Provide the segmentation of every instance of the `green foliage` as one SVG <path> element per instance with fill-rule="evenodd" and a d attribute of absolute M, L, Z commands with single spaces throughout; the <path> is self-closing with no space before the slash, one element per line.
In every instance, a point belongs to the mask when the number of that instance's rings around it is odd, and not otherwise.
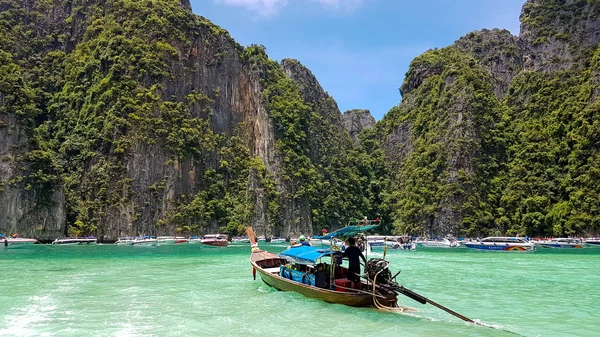
<path fill-rule="evenodd" d="M 585 19 L 593 20 L 600 17 L 600 9 L 599 2 L 595 0 L 577 0 L 566 2 L 562 0 L 544 0 L 542 1 L 529 1 L 524 4 L 522 12 L 522 22 L 531 32 L 537 39 L 533 41 L 534 45 L 544 44 L 548 43 L 549 38 L 565 41 L 570 44 L 572 49 L 577 49 L 581 48 L 578 39 L 582 28 L 573 23 Z"/>
<path fill-rule="evenodd" d="M 444 234 L 440 228 L 443 223 L 457 225 L 457 232 L 471 234 L 484 232 L 492 220 L 498 192 L 492 180 L 498 173 L 503 154 L 503 144 L 500 119 L 502 109 L 493 92 L 488 74 L 479 66 L 475 60 L 453 48 L 428 51 L 413 61 L 403 87 L 404 99 L 411 102 L 392 109 L 375 127 L 370 138 L 384 140 L 380 135 L 386 136 L 398 128 L 407 127 L 411 150 L 392 172 L 392 183 L 385 191 L 385 207 L 393 211 L 394 225 L 397 233 L 417 233 Z"/>
<path fill-rule="evenodd" d="M 247 224 L 250 204 L 246 202 L 248 151 L 238 138 L 214 134 L 211 128 L 212 100 L 201 92 L 193 91 L 185 97 L 167 96 L 164 83 L 172 79 L 171 64 L 200 37 L 211 43 L 220 39 L 232 44 L 238 51 L 244 49 L 233 41 L 226 31 L 182 8 L 179 0 L 152 1 L 111 0 L 104 3 L 81 1 L 72 2 L 37 0 L 27 4 L 11 0 L 0 0 L 0 114 L 16 115 L 30 137 L 31 152 L 17 158 L 23 166 L 23 173 L 10 181 L 39 192 L 41 205 L 47 202 L 55 189 L 61 187 L 65 194 L 68 229 L 74 233 L 89 233 L 98 229 L 101 233 L 106 223 L 103 217 L 117 209 L 129 208 L 138 196 L 134 192 L 132 170 L 128 168 L 137 148 L 164 151 L 172 163 L 191 161 L 198 167 L 197 176 L 190 178 L 199 180 L 195 190 L 175 201 L 175 209 L 189 209 L 190 218 L 176 223 L 185 223 L 181 230 L 201 230 L 208 224 L 199 219 L 217 220 L 225 224 L 231 221 Z M 145 220 L 141 208 L 152 206 L 153 199 L 134 206 L 133 224 L 137 229 Z M 166 189 L 166 180 L 151 183 L 148 192 L 155 197 Z M 206 214 L 202 213 L 194 199 L 206 195 Z M 157 225 L 165 224 L 172 214 L 168 212 Z M 217 170 L 212 163 L 215 158 L 223 158 Z M 54 20 L 63 13 L 67 16 L 62 20 Z"/>
<path fill-rule="evenodd" d="M 510 109 L 506 119 L 510 121 L 510 136 L 511 144 L 509 151 L 508 179 L 502 198 L 502 205 L 507 211 L 507 229 L 531 235 L 575 235 L 583 232 L 592 233 L 600 229 L 600 210 L 598 206 L 600 191 L 598 180 L 599 139 L 600 123 L 598 119 L 599 104 L 596 97 L 600 87 L 593 77 L 592 70 L 548 73 L 523 73 L 513 80 L 506 102 Z"/>
<path fill-rule="evenodd" d="M 413 61 L 402 89 L 405 102 L 388 113 L 367 138 L 379 143 L 401 128 L 408 130 L 408 150 L 401 162 L 392 162 L 393 167 L 390 187 L 384 191 L 384 205 L 392 211 L 397 232 L 445 234 L 444 228 L 455 228 L 458 235 L 504 235 L 561 236 L 597 233 L 600 228 L 598 204 L 600 192 L 598 181 L 599 145 L 598 97 L 600 88 L 597 78 L 600 69 L 598 51 L 586 63 L 590 68 L 556 72 L 522 72 L 513 79 L 502 103 L 496 100 L 490 88 L 492 82 L 480 63 L 451 48 L 427 52 Z M 459 47 L 472 53 L 475 47 L 466 40 Z"/>
<path fill-rule="evenodd" d="M 94 225 L 89 225 L 80 220 L 76 220 L 72 225 L 68 226 L 67 234 L 72 237 L 74 237 L 85 236 L 94 234 L 97 230 L 97 227 Z"/>
<path fill-rule="evenodd" d="M 300 90 L 299 85 L 285 75 L 278 63 L 267 59 L 263 46 L 249 46 L 241 56 L 263 71 L 263 95 L 267 110 L 275 125 L 276 147 L 283 155 L 285 183 L 291 185 L 292 197 L 297 204 L 308 203 L 310 207 L 314 230 L 317 231 L 324 227 L 336 227 L 344 226 L 350 217 L 368 215 L 374 217 L 379 214 L 377 199 L 381 190 L 373 182 L 373 167 L 378 165 L 361 148 L 353 148 L 348 132 L 341 128 L 340 115 L 336 104 L 330 97 L 316 98 L 322 95 L 320 87 L 306 79 L 308 83 L 301 84 L 313 86 Z M 296 60 L 285 60 L 294 67 L 302 67 Z"/>
<path fill-rule="evenodd" d="M 19 172 L 2 184 L 16 185 L 36 196 L 37 206 L 47 207 L 58 190 L 65 193 L 68 230 L 72 235 L 103 233 L 107 219 L 122 211 L 130 215 L 132 229 L 173 230 L 190 235 L 217 229 L 232 235 L 241 234 L 258 207 L 267 207 L 269 226 L 278 233 L 284 220 L 284 205 L 306 205 L 316 229 L 342 226 L 350 217 L 383 217 L 386 231 L 439 234 L 445 228 L 454 228 L 457 234 L 573 235 L 600 231 L 600 111 L 599 94 L 600 52 L 582 54 L 577 70 L 549 73 L 521 72 L 512 82 L 503 101 L 499 102 L 491 86 L 496 80 L 488 70 L 506 59 L 519 68 L 520 52 L 507 31 L 493 32 L 498 39 L 487 39 L 486 31 L 470 34 L 453 47 L 426 52 L 413 61 L 401 89 L 405 102 L 391 110 L 381 122 L 361 135 L 361 147 L 353 147 L 347 133 L 341 129 L 336 104 L 316 83 L 298 83 L 287 77 L 278 63 L 269 59 L 263 46 L 241 47 L 222 29 L 182 8 L 179 0 L 35 1 L 0 0 L 0 115 L 10 117 L 0 125 L 9 135 L 23 131 L 29 144 L 1 159 Z M 182 68 L 207 67 L 217 69 L 228 59 L 239 57 L 248 73 L 260 75 L 262 101 L 273 123 L 277 150 L 283 161 L 283 177 L 276 177 L 248 148 L 247 125 L 218 134 L 213 127 L 223 93 L 216 89 L 201 87 L 186 93 L 169 87 Z M 586 15 L 593 19 L 600 14 L 596 0 L 528 2 L 524 8 L 524 20 L 539 44 L 566 40 L 573 49 L 581 31 L 568 20 Z M 146 153 L 155 155 L 161 167 L 148 167 L 148 179 L 140 179 L 132 166 Z M 199 55 L 198 42 L 215 51 L 203 63 L 185 63 Z M 291 66 L 302 67 L 297 61 L 288 60 Z M 389 144 L 398 136 L 401 144 Z"/>

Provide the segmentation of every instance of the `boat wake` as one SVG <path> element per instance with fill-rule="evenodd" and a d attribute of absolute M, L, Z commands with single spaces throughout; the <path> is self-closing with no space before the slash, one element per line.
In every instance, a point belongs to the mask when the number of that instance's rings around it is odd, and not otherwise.
<path fill-rule="evenodd" d="M 517 330 L 513 327 L 500 324 L 496 323 L 486 323 L 479 319 L 473 319 L 474 323 L 467 322 L 463 322 L 464 325 L 469 326 L 478 326 L 506 332 L 516 336 L 526 336 L 513 330 Z M 433 322 L 457 323 L 453 320 L 448 320 L 426 315 L 422 315 L 426 312 L 420 311 L 395 311 L 393 313 L 418 319 L 427 320 Z"/>
<path fill-rule="evenodd" d="M 525 336 L 521 334 L 512 330 L 512 327 L 502 326 L 504 325 L 498 324 L 492 324 L 486 323 L 478 319 L 473 320 L 475 321 L 477 325 L 497 330 L 500 330 L 518 336 Z"/>

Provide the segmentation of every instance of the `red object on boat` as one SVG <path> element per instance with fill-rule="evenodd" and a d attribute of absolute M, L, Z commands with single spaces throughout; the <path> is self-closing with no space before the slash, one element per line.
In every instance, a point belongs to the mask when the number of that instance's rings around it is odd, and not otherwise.
<path fill-rule="evenodd" d="M 345 292 L 349 291 L 348 290 L 344 288 L 351 288 L 351 281 L 346 278 L 343 278 L 339 279 L 335 279 L 336 291 Z M 343 288 L 338 288 L 339 287 L 345 287 Z"/>

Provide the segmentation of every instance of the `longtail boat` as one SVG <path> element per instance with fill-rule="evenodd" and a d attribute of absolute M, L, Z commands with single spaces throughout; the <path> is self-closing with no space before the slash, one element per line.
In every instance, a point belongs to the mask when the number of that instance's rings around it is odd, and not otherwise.
<path fill-rule="evenodd" d="M 396 278 L 399 272 L 393 275 L 389 268 L 389 262 L 383 258 L 372 258 L 367 261 L 364 272 L 358 282 L 352 282 L 348 280 L 349 269 L 342 265 L 341 254 L 334 245 L 327 248 L 297 245 L 293 245 L 281 253 L 277 254 L 260 249 L 255 239 L 252 227 L 248 227 L 247 232 L 251 242 L 251 252 L 250 261 L 254 278 L 258 273 L 264 283 L 280 291 L 292 291 L 297 292 L 307 297 L 321 300 L 330 303 L 342 304 L 357 307 L 375 307 L 382 310 L 407 312 L 416 311 L 412 308 L 400 306 L 397 301 L 399 293 L 423 304 L 429 303 L 465 321 L 476 324 L 478 323 L 408 289 L 397 283 Z M 355 237 L 378 226 L 372 225 L 364 226 L 349 226 L 322 237 L 326 239 Z"/>

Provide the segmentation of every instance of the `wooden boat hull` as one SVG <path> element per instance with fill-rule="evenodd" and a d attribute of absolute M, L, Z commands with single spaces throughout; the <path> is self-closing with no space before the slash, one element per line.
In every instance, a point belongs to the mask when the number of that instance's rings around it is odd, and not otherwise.
<path fill-rule="evenodd" d="M 266 272 L 255 264 L 253 264 L 254 267 L 259 274 L 264 283 L 280 291 L 292 291 L 297 292 L 307 297 L 321 300 L 330 303 L 342 304 L 357 307 L 369 307 L 374 305 L 372 295 L 368 294 L 352 294 L 324 289 L 319 289 L 312 286 L 305 285 L 282 277 L 277 275 Z"/>
<path fill-rule="evenodd" d="M 363 293 L 339 291 L 321 288 L 301 283 L 282 277 L 278 274 L 270 272 L 261 267 L 258 263 L 268 260 L 273 262 L 271 266 L 277 268 L 276 263 L 281 260 L 278 255 L 264 251 L 252 252 L 251 258 L 251 262 L 254 271 L 258 273 L 264 283 L 280 291 L 293 291 L 301 294 L 307 297 L 324 301 L 330 303 L 341 304 L 356 307 L 370 307 L 374 306 L 373 296 L 370 292 L 370 289 L 364 289 Z M 395 305 L 397 298 L 395 296 L 385 299 L 379 299 L 380 302 L 386 302 Z"/>

